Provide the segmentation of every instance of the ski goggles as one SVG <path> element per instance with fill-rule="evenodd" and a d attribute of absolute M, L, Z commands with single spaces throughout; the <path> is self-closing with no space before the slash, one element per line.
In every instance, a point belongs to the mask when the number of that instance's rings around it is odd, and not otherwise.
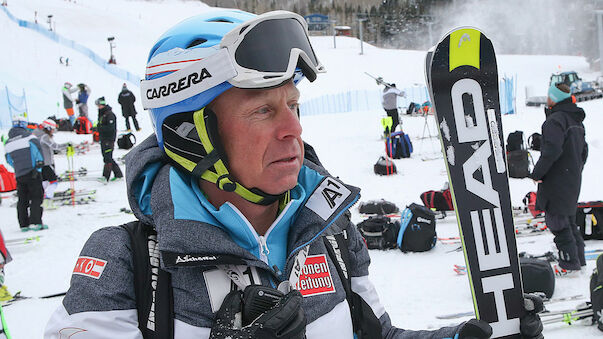
<path fill-rule="evenodd" d="M 228 82 L 235 87 L 247 89 L 256 89 L 276 87 L 292 79 L 299 80 L 302 74 L 311 81 L 315 80 L 318 73 L 325 72 L 324 66 L 319 62 L 310 43 L 307 32 L 307 24 L 301 16 L 287 11 L 273 11 L 261 15 L 239 26 L 225 35 L 218 46 L 186 50 L 170 51 L 161 54 L 149 62 L 147 69 L 147 78 L 158 73 L 173 72 L 161 78 L 140 81 L 143 95 L 143 107 L 147 109 L 167 106 L 181 101 L 203 92 L 224 82 Z M 174 69 L 175 65 L 182 68 Z M 299 78 L 295 79 L 296 74 Z"/>

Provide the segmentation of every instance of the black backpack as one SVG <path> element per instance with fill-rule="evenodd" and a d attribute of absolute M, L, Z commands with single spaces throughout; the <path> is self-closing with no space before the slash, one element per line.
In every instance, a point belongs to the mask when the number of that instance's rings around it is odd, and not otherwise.
<path fill-rule="evenodd" d="M 400 228 L 397 239 L 397 244 L 401 251 L 406 252 L 422 252 L 430 250 L 435 246 L 437 239 L 436 228 L 435 213 L 426 207 L 412 203 L 402 212 L 401 219 Z"/>
<path fill-rule="evenodd" d="M 547 260 L 525 257 L 519 257 L 520 265 L 523 289 L 525 293 L 541 292 L 545 294 L 547 298 L 551 298 L 555 289 L 555 276 L 552 268 L 550 264 Z"/>
<path fill-rule="evenodd" d="M 523 150 L 525 149 L 523 137 L 523 132 L 521 131 L 517 131 L 510 133 L 507 138 L 507 146 L 506 151 L 509 152 L 519 150 Z"/>
<path fill-rule="evenodd" d="M 58 127 L 58 131 L 72 131 L 73 129 L 73 128 L 69 119 L 59 119 L 57 123 Z"/>
<path fill-rule="evenodd" d="M 431 209 L 435 209 L 437 211 L 453 211 L 454 207 L 451 195 L 450 189 L 438 191 L 432 190 L 424 192 L 420 195 L 421 200 L 425 206 Z"/>
<path fill-rule="evenodd" d="M 597 328 L 601 331 L 603 331 L 603 317 L 601 317 L 603 310 L 603 255 L 599 255 L 596 261 L 596 267 L 593 272 L 590 279 L 590 296 L 592 305 L 593 315 L 593 324 L 597 324 Z"/>
<path fill-rule="evenodd" d="M 594 239 L 599 240 L 603 240 L 603 201 L 594 201 L 592 202 L 581 202 L 577 204 L 576 219 L 576 224 L 579 228 L 584 240 Z"/>
<path fill-rule="evenodd" d="M 380 200 L 374 200 L 366 202 L 361 202 L 359 206 L 359 212 L 363 214 L 367 214 L 386 215 L 400 212 L 399 209 L 394 203 L 382 199 Z"/>
<path fill-rule="evenodd" d="M 396 174 L 397 170 L 395 165 L 392 161 L 391 159 L 387 159 L 384 157 L 382 155 L 374 165 L 374 173 L 380 175 L 387 175 Z"/>
<path fill-rule="evenodd" d="M 120 135 L 117 141 L 118 148 L 123 149 L 129 149 L 133 147 L 136 143 L 136 138 L 134 134 L 130 133 L 126 133 L 121 135 Z"/>
<path fill-rule="evenodd" d="M 529 149 L 537 151 L 540 151 L 541 149 L 541 138 L 542 138 L 541 134 L 537 133 L 533 133 L 533 134 L 529 136 L 527 142 L 529 146 Z"/>
<path fill-rule="evenodd" d="M 397 239 L 400 228 L 400 223 L 397 221 L 392 222 L 390 218 L 385 216 L 374 216 L 361 222 L 357 226 L 358 230 L 365 240 L 366 244 L 369 249 L 378 249 L 382 250 L 389 249 L 397 248 Z"/>
<path fill-rule="evenodd" d="M 507 153 L 508 169 L 509 177 L 514 178 L 526 178 L 530 174 L 529 165 L 529 154 L 527 150 L 516 150 L 508 152 Z"/>

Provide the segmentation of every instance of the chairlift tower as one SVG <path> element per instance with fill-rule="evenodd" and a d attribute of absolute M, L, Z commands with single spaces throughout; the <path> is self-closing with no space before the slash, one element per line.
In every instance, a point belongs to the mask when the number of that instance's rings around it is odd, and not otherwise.
<path fill-rule="evenodd" d="M 110 57 L 108 61 L 109 64 L 116 64 L 116 60 L 114 54 L 113 55 L 113 50 L 115 47 L 115 38 L 111 36 L 112 37 L 108 37 L 107 39 L 109 43 L 110 49 Z"/>

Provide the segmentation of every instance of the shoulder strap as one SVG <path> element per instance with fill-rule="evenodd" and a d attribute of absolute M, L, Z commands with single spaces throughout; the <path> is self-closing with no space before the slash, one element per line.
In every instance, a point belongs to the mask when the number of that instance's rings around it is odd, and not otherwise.
<path fill-rule="evenodd" d="M 173 325 L 174 314 L 173 307 L 173 298 L 170 274 L 159 267 L 159 251 L 157 243 L 157 235 L 152 226 L 144 224 L 138 220 L 121 226 L 130 234 L 132 251 L 135 294 L 138 317 L 138 326 L 145 339 L 174 338 Z"/>
<path fill-rule="evenodd" d="M 381 333 L 381 323 L 367 303 L 357 294 L 352 291 L 351 284 L 351 278 L 349 275 L 348 267 L 350 266 L 349 251 L 347 244 L 347 235 L 345 230 L 341 233 L 323 237 L 329 257 L 334 264 L 343 286 L 346 294 L 346 299 L 350 308 L 354 333 L 356 339 L 365 339 L 382 338 Z"/>

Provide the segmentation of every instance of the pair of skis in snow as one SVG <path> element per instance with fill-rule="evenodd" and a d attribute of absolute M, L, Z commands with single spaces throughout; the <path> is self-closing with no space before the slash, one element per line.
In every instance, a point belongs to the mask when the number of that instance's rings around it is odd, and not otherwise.
<path fill-rule="evenodd" d="M 541 317 L 544 324 L 550 323 L 561 322 L 571 323 L 584 318 L 592 316 L 592 306 L 588 301 L 579 305 L 574 308 L 560 311 L 546 311 L 540 314 Z M 542 296 L 545 306 L 556 303 L 585 299 L 583 295 L 576 295 L 565 297 L 546 299 L 543 293 Z M 462 312 L 440 315 L 436 316 L 437 319 L 455 319 L 472 316 L 474 314 L 471 310 L 466 312 Z"/>
<path fill-rule="evenodd" d="M 433 50 L 426 54 L 426 78 L 435 112 L 452 195 L 473 299 L 475 317 L 488 322 L 493 328 L 493 337 L 520 338 L 520 317 L 524 314 L 523 295 L 510 196 L 498 91 L 498 78 L 496 58 L 491 41 L 482 32 L 472 28 L 458 28 L 446 35 Z"/>

